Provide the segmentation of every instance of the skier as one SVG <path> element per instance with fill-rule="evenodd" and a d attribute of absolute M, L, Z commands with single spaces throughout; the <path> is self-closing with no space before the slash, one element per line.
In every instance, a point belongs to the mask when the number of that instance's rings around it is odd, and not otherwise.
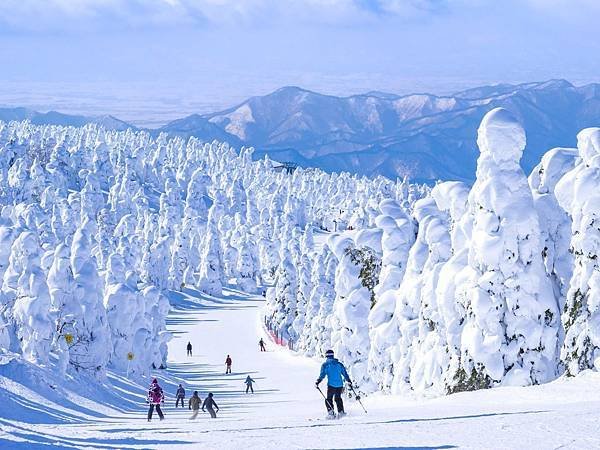
<path fill-rule="evenodd" d="M 213 393 L 209 393 L 202 406 L 202 411 L 205 412 L 205 408 L 207 409 L 212 419 L 213 418 L 217 418 L 216 413 L 214 409 L 213 410 L 213 405 L 218 413 L 219 409 L 219 408 L 213 398 Z"/>
<path fill-rule="evenodd" d="M 176 392 L 176 409 L 178 406 L 179 402 L 181 402 L 182 409 L 184 406 L 185 390 L 182 385 L 183 384 L 179 384 L 179 386 Z"/>
<path fill-rule="evenodd" d="M 248 375 L 245 381 L 246 387 L 246 394 L 247 394 L 249 390 L 253 393 L 254 393 L 253 387 L 253 383 L 256 382 Z"/>
<path fill-rule="evenodd" d="M 333 403 L 334 398 L 338 412 L 338 417 L 343 417 L 345 414 L 343 402 L 341 395 L 343 390 L 344 380 L 348 382 L 352 389 L 352 383 L 344 365 L 335 358 L 333 350 L 326 350 L 326 361 L 322 364 L 320 374 L 316 382 L 317 389 L 319 389 L 319 383 L 327 376 L 327 396 L 325 402 L 329 418 L 335 417 L 335 413 Z"/>
<path fill-rule="evenodd" d="M 231 370 L 232 360 L 230 356 L 231 355 L 227 355 L 227 357 L 225 361 L 226 366 L 226 370 L 225 374 L 231 374 Z"/>
<path fill-rule="evenodd" d="M 201 399 L 198 394 L 198 391 L 194 391 L 192 397 L 190 397 L 188 405 L 189 409 L 193 411 L 192 415 L 190 418 L 190 420 L 196 419 L 200 409 Z"/>
<path fill-rule="evenodd" d="M 262 352 L 266 352 L 266 349 L 264 340 L 262 338 L 259 341 L 259 345 L 261 353 Z"/>
<path fill-rule="evenodd" d="M 163 390 L 158 383 L 157 379 L 154 378 L 150 386 L 148 393 L 148 397 L 147 401 L 150 405 L 147 418 L 149 422 L 151 421 L 154 409 L 155 407 L 161 421 L 165 418 L 161 410 L 160 405 L 162 402 L 164 405 L 164 394 Z"/>
<path fill-rule="evenodd" d="M 191 342 L 188 342 L 187 347 L 187 356 L 192 356 L 192 346 Z"/>

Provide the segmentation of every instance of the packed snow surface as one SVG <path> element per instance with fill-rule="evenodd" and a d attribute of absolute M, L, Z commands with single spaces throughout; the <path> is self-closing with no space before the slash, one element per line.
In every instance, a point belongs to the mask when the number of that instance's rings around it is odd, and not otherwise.
<path fill-rule="evenodd" d="M 340 420 L 326 421 L 324 403 L 313 385 L 320 366 L 313 360 L 298 356 L 272 343 L 262 331 L 259 319 L 263 298 L 225 289 L 222 296 L 212 297 L 192 291 L 171 294 L 172 308 L 166 324 L 175 337 L 169 344 L 168 370 L 154 372 L 167 393 L 164 421 L 147 423 L 145 397 L 149 378 L 133 383 L 111 372 L 104 388 L 87 387 L 82 383 L 57 379 L 50 373 L 39 373 L 26 364 L 2 359 L 0 369 L 0 449 L 72 448 L 109 449 L 156 448 L 255 448 L 259 449 L 330 448 L 408 448 L 431 449 L 472 448 L 534 448 L 539 449 L 600 447 L 597 425 L 600 407 L 600 375 L 589 371 L 574 379 L 561 379 L 549 384 L 525 388 L 512 387 L 457 394 L 435 399 L 387 396 L 373 396 L 364 400 L 368 415 L 355 401 L 346 399 L 348 416 Z M 203 413 L 194 421 L 189 420 L 190 410 L 174 408 L 176 386 L 184 384 L 188 397 L 195 388 L 203 399 L 210 390 L 221 408 L 216 420 Z M 249 374 L 255 381 L 255 394 L 245 394 L 243 381 Z M 233 374 L 224 375 L 226 354 L 233 358 Z M 262 336 L 267 341 L 267 353 L 259 353 L 258 340 Z M 193 357 L 187 357 L 185 346 L 189 340 L 193 345 Z"/>

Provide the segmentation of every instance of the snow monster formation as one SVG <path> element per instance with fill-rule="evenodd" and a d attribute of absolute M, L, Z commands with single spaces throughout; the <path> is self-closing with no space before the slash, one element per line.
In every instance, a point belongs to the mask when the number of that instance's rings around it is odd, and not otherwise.
<path fill-rule="evenodd" d="M 471 229 L 467 264 L 455 277 L 460 280 L 456 287 L 455 300 L 464 317 L 459 351 L 451 362 L 447 388 L 450 392 L 477 387 L 490 387 L 496 384 L 511 385 L 537 384 L 555 378 L 557 371 L 560 316 L 557 302 L 543 263 L 539 221 L 526 177 L 519 165 L 525 143 L 525 131 L 508 111 L 498 108 L 487 113 L 479 128 L 477 141 L 481 154 L 478 160 L 476 181 L 469 195 L 467 212 L 464 218 Z"/>
<path fill-rule="evenodd" d="M 0 352 L 76 377 L 86 372 L 102 380 L 107 370 L 138 378 L 166 366 L 169 338 L 166 321 L 174 291 L 193 289 L 218 298 L 232 290 L 265 294 L 261 319 L 277 341 L 295 351 L 318 359 L 331 348 L 347 367 L 360 392 L 441 394 L 499 386 L 536 384 L 589 369 L 600 370 L 600 280 L 598 258 L 600 235 L 600 129 L 590 128 L 578 134 L 578 149 L 550 149 L 527 179 L 519 164 L 526 142 L 524 129 L 506 109 L 493 109 L 482 120 L 477 137 L 480 153 L 474 186 L 448 180 L 429 187 L 407 182 L 298 168 L 289 174 L 268 158 L 253 161 L 253 148 L 243 148 L 238 152 L 226 144 L 134 131 L 107 131 L 93 124 L 84 127 L 36 126 L 26 122 L 0 123 Z"/>
<path fill-rule="evenodd" d="M 578 135 L 578 144 L 579 158 L 575 167 L 562 177 L 556 186 L 556 197 L 560 206 L 568 212 L 572 220 L 572 232 L 570 246 L 573 256 L 573 272 L 566 297 L 563 315 L 563 321 L 566 333 L 561 354 L 567 373 L 573 375 L 587 369 L 600 370 L 600 267 L 598 261 L 598 253 L 600 249 L 600 127 L 582 130 Z"/>

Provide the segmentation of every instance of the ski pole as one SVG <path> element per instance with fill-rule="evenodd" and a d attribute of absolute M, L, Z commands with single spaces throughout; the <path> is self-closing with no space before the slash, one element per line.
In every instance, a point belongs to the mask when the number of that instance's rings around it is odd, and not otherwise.
<path fill-rule="evenodd" d="M 367 411 L 362 403 L 358 394 L 355 390 L 352 384 L 350 382 L 350 388 L 354 394 L 356 399 L 361 406 L 365 413 L 366 415 L 367 413 Z"/>
<path fill-rule="evenodd" d="M 330 402 L 326 397 L 318 385 L 316 385 L 316 388 L 320 393 L 325 400 L 326 403 L 329 408 L 331 408 L 331 410 L 333 410 L 333 406 Z"/>

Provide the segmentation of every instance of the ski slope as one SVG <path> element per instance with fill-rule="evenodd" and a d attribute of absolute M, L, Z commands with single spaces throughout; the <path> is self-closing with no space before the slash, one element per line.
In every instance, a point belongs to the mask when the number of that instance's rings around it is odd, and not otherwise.
<path fill-rule="evenodd" d="M 299 357 L 267 340 L 267 353 L 258 352 L 258 339 L 264 335 L 260 323 L 261 297 L 251 296 L 232 290 L 225 290 L 223 297 L 211 298 L 192 291 L 171 294 L 172 308 L 167 325 L 174 336 L 169 347 L 169 369 L 155 372 L 167 394 L 164 422 L 146 422 L 146 379 L 135 384 L 112 372 L 104 390 L 89 384 L 54 379 L 52 374 L 14 360 L 0 361 L 0 449 L 73 448 L 109 449 L 162 448 L 284 449 L 289 448 L 407 448 L 430 449 L 466 448 L 600 448 L 600 435 L 596 430 L 600 416 L 600 374 L 587 372 L 576 378 L 528 388 L 506 388 L 466 393 L 435 399 L 421 399 L 375 396 L 366 400 L 367 415 L 353 401 L 347 400 L 346 407 L 349 416 L 341 420 L 326 421 L 323 402 L 314 386 L 320 362 Z M 174 410 L 174 393 L 178 383 L 184 383 L 188 395 L 196 388 L 203 399 L 207 392 L 213 392 L 221 410 L 216 420 L 203 413 L 193 422 L 187 409 Z M 248 374 L 256 380 L 256 394 L 245 394 L 243 381 Z M 224 361 L 227 354 L 233 358 L 233 374 L 225 375 Z M 194 355 L 187 358 L 185 345 L 192 341 Z"/>

